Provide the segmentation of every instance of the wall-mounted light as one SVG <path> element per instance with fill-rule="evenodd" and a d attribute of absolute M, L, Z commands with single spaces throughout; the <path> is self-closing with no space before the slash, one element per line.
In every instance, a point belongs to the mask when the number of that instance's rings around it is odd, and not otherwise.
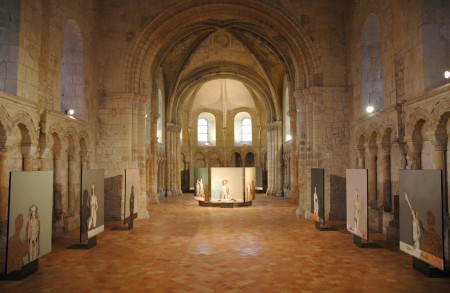
<path fill-rule="evenodd" d="M 448 70 L 447 69 L 444 73 L 444 77 L 447 79 L 449 79 L 450 77 L 450 71 Z"/>
<path fill-rule="evenodd" d="M 74 109 L 66 109 L 64 113 L 71 116 L 74 115 L 75 111 Z"/>
<path fill-rule="evenodd" d="M 372 113 L 374 111 L 374 107 L 372 105 L 368 105 L 366 108 L 366 112 L 368 113 Z"/>
<path fill-rule="evenodd" d="M 287 135 L 286 138 L 287 142 L 288 141 L 292 139 L 292 136 L 291 135 Z"/>

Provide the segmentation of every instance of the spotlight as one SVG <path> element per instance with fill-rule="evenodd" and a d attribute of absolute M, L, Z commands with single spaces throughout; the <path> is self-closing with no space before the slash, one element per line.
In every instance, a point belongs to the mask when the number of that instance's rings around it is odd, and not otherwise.
<path fill-rule="evenodd" d="M 65 112 L 65 114 L 72 116 L 75 112 L 75 110 L 73 109 L 66 109 Z"/>
<path fill-rule="evenodd" d="M 372 113 L 374 111 L 374 107 L 371 105 L 370 105 L 366 107 L 366 112 L 368 113 Z"/>
<path fill-rule="evenodd" d="M 450 71 L 448 70 L 447 69 L 444 73 L 444 77 L 447 79 L 449 79 L 450 77 Z"/>

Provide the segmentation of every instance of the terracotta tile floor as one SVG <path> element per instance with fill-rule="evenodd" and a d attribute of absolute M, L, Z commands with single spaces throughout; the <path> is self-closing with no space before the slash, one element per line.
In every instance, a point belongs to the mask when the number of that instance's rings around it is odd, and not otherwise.
<path fill-rule="evenodd" d="M 190 194 L 182 196 L 163 199 L 161 204 L 149 206 L 150 219 L 136 221 L 133 231 L 112 231 L 111 227 L 119 225 L 113 222 L 108 223 L 104 233 L 98 236 L 98 245 L 90 250 L 71 250 L 66 248 L 77 242 L 77 233 L 67 234 L 54 243 L 53 252 L 40 259 L 38 272 L 21 281 L 0 281 L 0 292 L 207 292 L 450 292 L 450 279 L 427 278 L 411 268 L 411 257 L 403 253 L 383 248 L 377 249 L 362 249 L 354 246 L 352 235 L 346 232 L 342 223 L 336 231 L 317 231 L 312 222 L 294 217 L 296 206 L 289 204 L 287 199 L 259 195 L 252 207 L 227 209 L 199 207 Z"/>

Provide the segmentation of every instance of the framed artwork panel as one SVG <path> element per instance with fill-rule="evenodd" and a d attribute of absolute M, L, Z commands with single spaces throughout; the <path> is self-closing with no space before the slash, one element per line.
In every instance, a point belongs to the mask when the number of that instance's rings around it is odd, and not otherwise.
<path fill-rule="evenodd" d="M 95 236 L 104 231 L 104 169 L 94 169 L 92 170 L 82 170 L 81 174 L 80 219 L 80 243 Z"/>
<path fill-rule="evenodd" d="M 444 261 L 442 197 L 442 174 L 441 170 L 400 170 L 399 182 L 400 230 L 400 250 L 401 250 L 439 269 L 444 270 Z"/>
<path fill-rule="evenodd" d="M 368 173 L 367 169 L 346 169 L 346 207 L 347 213 L 346 222 L 347 230 L 353 234 L 362 238 L 368 240 L 368 177 Z"/>
<path fill-rule="evenodd" d="M 7 258 L 5 272 L 9 273 L 20 270 L 25 265 L 43 256 L 51 251 L 53 202 L 53 171 L 27 171 L 25 172 L 10 172 L 9 206 L 7 246 Z"/>

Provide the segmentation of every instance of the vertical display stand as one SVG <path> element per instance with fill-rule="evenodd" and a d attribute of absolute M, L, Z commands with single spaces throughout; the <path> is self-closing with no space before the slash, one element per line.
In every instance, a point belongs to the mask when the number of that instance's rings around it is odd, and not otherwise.
<path fill-rule="evenodd" d="M 22 266 L 21 270 L 13 271 L 7 274 L 0 274 L 0 280 L 10 281 L 11 280 L 22 280 L 29 276 L 38 271 L 38 259 L 35 260 L 30 262 L 23 266 Z"/>
<path fill-rule="evenodd" d="M 333 227 L 329 226 L 325 224 L 321 224 L 320 222 L 315 222 L 315 228 L 320 231 L 335 231 L 337 230 Z"/>
<path fill-rule="evenodd" d="M 450 272 L 448 271 L 443 271 L 437 268 L 432 267 L 431 265 L 415 257 L 412 257 L 412 265 L 414 270 L 419 272 L 428 277 L 433 278 L 450 278 Z"/>
<path fill-rule="evenodd" d="M 96 246 L 97 244 L 97 236 L 95 236 L 93 237 L 88 239 L 88 243 L 83 243 L 75 244 L 69 247 L 68 249 L 90 249 Z"/>
<path fill-rule="evenodd" d="M 134 220 L 132 219 L 128 222 L 127 226 L 117 227 L 112 228 L 112 230 L 117 231 L 127 231 L 132 230 L 134 225 L 133 224 Z M 132 216 L 131 218 L 133 218 Z"/>
<path fill-rule="evenodd" d="M 367 241 L 364 239 L 356 235 L 353 235 L 353 243 L 360 248 L 381 248 L 381 245 L 380 245 L 376 243 Z"/>

